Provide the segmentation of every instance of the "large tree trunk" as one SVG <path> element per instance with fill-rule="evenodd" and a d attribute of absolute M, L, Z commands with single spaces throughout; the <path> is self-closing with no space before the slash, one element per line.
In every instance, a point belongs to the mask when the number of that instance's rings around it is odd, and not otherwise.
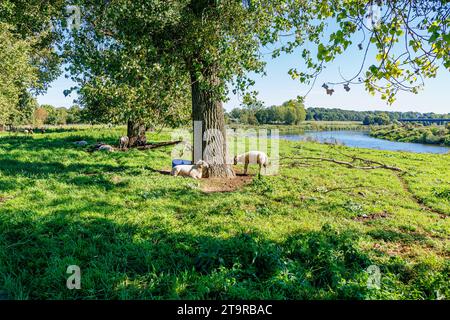
<path fill-rule="evenodd" d="M 231 164 L 227 163 L 227 151 L 225 122 L 222 102 L 217 100 L 211 91 L 202 87 L 197 80 L 194 72 L 191 73 L 192 105 L 192 116 L 194 123 L 194 154 L 193 158 L 194 162 L 202 159 L 210 165 L 207 174 L 208 177 L 234 177 L 235 175 Z M 210 77 L 209 82 L 215 84 L 217 80 L 217 72 L 210 71 L 203 75 Z"/>
<path fill-rule="evenodd" d="M 129 139 L 129 143 L 128 147 L 133 147 L 145 145 L 147 143 L 146 138 L 146 129 L 145 125 L 138 121 L 129 120 L 128 122 L 127 129 L 127 135 Z"/>

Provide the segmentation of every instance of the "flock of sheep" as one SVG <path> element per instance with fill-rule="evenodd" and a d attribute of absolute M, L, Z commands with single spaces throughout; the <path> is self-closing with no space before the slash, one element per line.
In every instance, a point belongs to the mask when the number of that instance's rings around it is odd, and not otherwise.
<path fill-rule="evenodd" d="M 45 128 L 39 128 L 35 129 L 31 128 L 20 129 L 18 128 L 12 127 L 8 130 L 11 132 L 20 132 L 25 134 L 26 135 L 33 135 L 33 134 L 38 132 L 44 134 L 42 133 L 46 133 L 46 132 Z"/>
<path fill-rule="evenodd" d="M 259 151 L 250 151 L 248 152 L 234 157 L 234 165 L 240 164 L 244 164 L 244 175 L 247 175 L 248 167 L 249 164 L 258 164 L 259 168 L 259 174 L 261 174 L 263 166 L 266 174 L 267 167 L 269 164 L 269 159 L 267 155 L 263 152 Z M 203 160 L 199 160 L 196 164 L 192 165 L 178 165 L 174 166 L 171 172 L 172 176 L 184 176 L 191 177 L 195 179 L 202 179 L 204 169 L 209 169 L 209 164 Z"/>
<path fill-rule="evenodd" d="M 259 174 L 261 174 L 263 167 L 265 174 L 268 164 L 269 166 L 269 158 L 264 152 L 258 151 L 250 151 L 234 157 L 234 165 L 240 164 L 244 164 L 244 175 L 247 175 L 248 168 L 249 164 L 257 164 L 259 167 Z M 181 176 L 190 177 L 194 179 L 201 179 L 203 176 L 203 172 L 209 168 L 209 164 L 205 160 L 200 160 L 194 164 L 182 164 L 174 166 L 171 172 L 171 176 Z M 102 151 L 113 152 L 115 148 L 107 144 L 99 143 L 93 146 L 93 150 Z M 129 145 L 129 139 L 126 135 L 119 139 L 119 150 L 126 150 Z M 75 141 L 75 145 L 83 147 L 89 144 L 85 141 Z"/>

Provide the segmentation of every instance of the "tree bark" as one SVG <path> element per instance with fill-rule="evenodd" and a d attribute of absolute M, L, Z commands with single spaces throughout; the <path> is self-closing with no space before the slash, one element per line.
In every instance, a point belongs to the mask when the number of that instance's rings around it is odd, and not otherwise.
<path fill-rule="evenodd" d="M 128 121 L 127 130 L 127 135 L 129 139 L 129 143 L 128 147 L 133 147 L 145 145 L 147 143 L 146 136 L 146 128 L 144 124 L 138 121 L 130 120 Z"/>
<path fill-rule="evenodd" d="M 209 167 L 206 176 L 209 177 L 220 177 L 225 178 L 234 177 L 235 174 L 231 164 L 227 163 L 227 152 L 226 135 L 224 114 L 222 102 L 217 99 L 215 95 L 210 89 L 204 88 L 200 85 L 196 77 L 195 72 L 191 72 L 192 108 L 192 116 L 193 122 L 201 123 L 201 130 L 194 130 L 194 161 L 197 161 L 199 157 L 208 163 Z M 203 74 L 204 77 L 208 77 L 207 82 L 214 84 L 218 82 L 217 72 L 212 68 Z M 201 133 L 201 137 L 197 136 Z"/>

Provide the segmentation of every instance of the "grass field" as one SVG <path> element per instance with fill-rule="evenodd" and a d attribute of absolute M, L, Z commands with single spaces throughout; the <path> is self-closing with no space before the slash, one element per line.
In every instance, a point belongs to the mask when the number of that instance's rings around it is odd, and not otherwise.
<path fill-rule="evenodd" d="M 450 297 L 449 275 L 450 197 L 450 155 L 435 155 L 389 152 L 324 145 L 312 142 L 280 142 L 281 157 L 295 155 L 344 159 L 342 152 L 400 167 L 404 174 L 384 169 L 368 170 L 352 169 L 333 163 L 312 161 L 294 166 L 282 166 L 279 175 L 256 178 L 242 189 L 226 193 L 203 193 L 202 182 L 160 174 L 156 170 L 170 170 L 170 147 L 144 151 L 133 150 L 113 153 L 89 152 L 72 144 L 76 140 L 115 142 L 125 129 L 83 129 L 26 136 L 0 135 L 0 293 L 7 299 L 327 299 L 433 299 Z M 81 266 L 81 290 L 66 289 L 67 269 L 69 265 Z M 381 270 L 380 287 L 367 286 L 372 276 L 373 264 Z M 148 135 L 149 141 L 166 141 L 170 136 L 168 132 Z"/>

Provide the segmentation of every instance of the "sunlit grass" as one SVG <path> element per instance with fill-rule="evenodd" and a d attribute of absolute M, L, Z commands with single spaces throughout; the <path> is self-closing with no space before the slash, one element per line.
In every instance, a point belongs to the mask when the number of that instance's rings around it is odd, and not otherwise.
<path fill-rule="evenodd" d="M 126 128 L 85 128 L 50 132 L 29 137 L 0 134 L 0 288 L 12 299 L 110 299 L 215 298 L 248 299 L 255 298 L 308 299 L 356 298 L 435 299 L 438 292 L 449 298 L 449 270 L 450 198 L 446 192 L 450 187 L 450 156 L 378 151 L 325 145 L 309 142 L 280 142 L 280 156 L 343 157 L 342 153 L 351 154 L 397 166 L 404 170 L 405 186 L 395 172 L 384 170 L 358 170 L 327 163 L 311 163 L 304 167 L 282 166 L 279 175 L 264 177 L 236 192 L 204 194 L 192 180 L 162 175 L 152 169 L 170 169 L 170 147 L 144 151 L 133 150 L 113 153 L 89 152 L 73 145 L 73 141 L 84 139 L 90 143 L 101 141 L 114 145 Z M 74 264 L 80 266 L 82 273 L 82 290 L 66 289 L 66 267 Z M 377 264 L 382 273 L 380 290 L 367 289 L 367 266 Z M 149 141 L 170 140 L 170 132 L 148 134 Z"/>

